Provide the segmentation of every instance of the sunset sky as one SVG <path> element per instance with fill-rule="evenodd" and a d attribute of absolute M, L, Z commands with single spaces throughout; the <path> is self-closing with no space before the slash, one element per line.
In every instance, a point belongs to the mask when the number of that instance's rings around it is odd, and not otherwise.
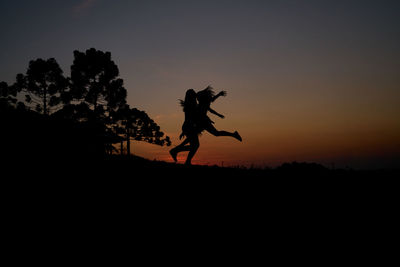
<path fill-rule="evenodd" d="M 228 95 L 219 99 L 211 107 L 226 116 L 224 120 L 209 114 L 215 122 L 216 129 L 241 132 L 243 143 L 228 137 L 215 137 L 205 132 L 200 138 L 200 148 L 192 163 L 197 164 L 275 166 L 285 162 L 298 161 L 317 162 L 328 166 L 362 168 L 400 167 L 400 1 L 306 0 L 291 1 L 249 0 L 142 0 L 34 0 L 0 0 L 0 81 L 13 82 L 17 73 L 25 73 L 29 60 L 54 57 L 69 77 L 74 50 L 84 51 L 92 47 L 104 51 L 110 51 L 128 90 L 128 103 L 133 107 L 146 111 L 171 138 L 173 145 L 177 145 L 184 117 L 178 102 L 189 88 L 200 90 L 211 84 L 217 90 L 226 90 Z M 168 148 L 133 141 L 131 152 L 145 158 L 171 161 Z M 180 163 L 187 155 L 181 154 Z"/>

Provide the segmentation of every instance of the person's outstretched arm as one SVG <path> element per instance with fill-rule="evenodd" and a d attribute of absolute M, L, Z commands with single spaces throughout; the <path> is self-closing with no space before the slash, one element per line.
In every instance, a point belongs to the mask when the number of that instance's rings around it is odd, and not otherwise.
<path fill-rule="evenodd" d="M 224 118 L 224 115 L 221 114 L 217 112 L 211 108 L 209 108 L 208 111 L 220 117 L 220 118 Z"/>
<path fill-rule="evenodd" d="M 214 102 L 218 97 L 222 96 L 226 96 L 227 94 L 227 92 L 225 91 L 220 91 L 219 93 L 212 98 L 212 102 Z"/>

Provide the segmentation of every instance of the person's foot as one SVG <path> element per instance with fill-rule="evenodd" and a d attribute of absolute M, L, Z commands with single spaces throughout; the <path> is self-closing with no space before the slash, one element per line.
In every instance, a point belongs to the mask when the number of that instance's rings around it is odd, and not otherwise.
<path fill-rule="evenodd" d="M 240 135 L 236 130 L 234 133 L 234 136 L 237 140 L 242 141 L 242 139 Z"/>
<path fill-rule="evenodd" d="M 174 149 L 174 148 L 169 151 L 169 152 L 175 162 L 177 162 L 177 153 Z"/>

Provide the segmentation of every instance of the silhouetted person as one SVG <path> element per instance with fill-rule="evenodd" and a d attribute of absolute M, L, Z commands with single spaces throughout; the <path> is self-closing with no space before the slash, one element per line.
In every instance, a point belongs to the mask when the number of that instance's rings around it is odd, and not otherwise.
<path fill-rule="evenodd" d="M 211 103 L 215 101 L 219 96 L 226 96 L 226 91 L 222 91 L 215 95 L 212 87 L 208 86 L 208 87 L 201 91 L 197 92 L 198 108 L 198 112 L 199 119 L 198 123 L 200 128 L 206 130 L 215 136 L 230 136 L 235 138 L 240 141 L 242 141 L 242 139 L 238 132 L 236 131 L 233 133 L 225 131 L 220 131 L 215 128 L 213 124 L 214 123 L 207 115 L 208 111 L 220 117 L 221 119 L 225 117 L 221 114 L 220 114 L 214 110 L 210 107 Z"/>
<path fill-rule="evenodd" d="M 197 151 L 199 147 L 199 140 L 198 135 L 201 130 L 198 125 L 198 107 L 196 97 L 196 93 L 192 88 L 186 91 L 184 102 L 181 99 L 181 105 L 185 114 L 185 120 L 182 126 L 182 132 L 180 136 L 180 139 L 186 135 L 186 138 L 181 144 L 170 150 L 170 153 L 175 162 L 177 161 L 177 153 L 184 151 L 189 151 L 185 164 L 190 165 L 193 157 Z"/>

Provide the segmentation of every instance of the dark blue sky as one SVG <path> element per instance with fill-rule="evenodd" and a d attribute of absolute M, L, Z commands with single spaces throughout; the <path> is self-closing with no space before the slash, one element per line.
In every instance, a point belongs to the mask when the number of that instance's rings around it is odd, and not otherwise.
<path fill-rule="evenodd" d="M 153 1 L 87 0 L 65 1 L 60 0 L 10 1 L 0 0 L 0 80 L 12 82 L 16 74 L 25 71 L 30 59 L 55 57 L 68 76 L 74 50 L 85 50 L 92 47 L 112 53 L 128 91 L 128 101 L 131 105 L 147 111 L 174 139 L 179 131 L 183 116 L 175 101 L 183 96 L 187 88 L 201 89 L 209 84 L 228 91 L 228 97 L 216 106 L 230 118 L 217 123 L 218 128 L 241 128 L 251 141 L 243 145 L 247 158 L 253 162 L 277 162 L 290 159 L 353 162 L 363 166 L 379 157 L 392 159 L 399 154 L 400 124 L 398 119 L 400 94 L 400 1 L 321 1 L 261 1 L 256 0 L 230 1 L 167 1 Z M 204 150 L 225 157 L 217 153 L 226 142 L 205 137 Z M 237 161 L 236 152 L 231 152 L 230 157 Z M 362 154 L 365 159 L 359 162 Z"/>

